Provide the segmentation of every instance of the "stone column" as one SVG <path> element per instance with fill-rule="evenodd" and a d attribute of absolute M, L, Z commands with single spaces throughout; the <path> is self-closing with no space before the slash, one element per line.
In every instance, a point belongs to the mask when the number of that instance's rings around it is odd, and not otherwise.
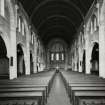
<path fill-rule="evenodd" d="M 68 50 L 69 52 L 68 48 L 65 50 L 65 70 L 69 69 L 68 68 L 68 59 L 69 61 Z"/>
<path fill-rule="evenodd" d="M 10 65 L 10 73 L 9 71 L 10 75 L 10 79 L 17 78 L 17 54 L 16 41 L 16 30 L 15 26 L 12 26 L 11 29 L 11 33 L 10 31 L 11 37 L 11 52 Z"/>
<path fill-rule="evenodd" d="M 105 3 L 103 3 L 103 8 L 102 6 L 101 12 L 99 24 L 99 76 L 105 78 L 105 11 L 104 13 L 105 9 Z"/>
<path fill-rule="evenodd" d="M 30 75 L 30 31 L 27 26 L 26 40 L 26 53 L 24 55 L 26 64 L 26 68 L 25 73 L 26 75 Z"/>
<path fill-rule="evenodd" d="M 10 79 L 17 78 L 17 53 L 16 40 L 16 28 L 17 20 L 16 22 L 17 18 L 17 14 L 14 14 L 14 11 L 16 12 L 16 10 L 12 11 L 14 10 L 13 9 L 11 6 L 10 20 L 10 34 L 11 38 L 10 36 L 11 40 L 10 38 L 11 44 L 11 49 L 10 47 L 11 51 L 10 55 L 11 53 L 10 58 L 10 62 L 9 73 L 9 77 Z M 10 4 L 12 7 L 11 3 Z"/>
<path fill-rule="evenodd" d="M 85 32 L 85 43 L 86 41 L 85 46 L 85 52 L 86 50 L 85 56 L 86 60 L 85 58 L 86 62 L 85 66 L 86 64 L 86 74 L 90 74 L 91 64 L 90 63 L 91 57 L 89 45 L 89 32 L 88 34 L 89 30 L 89 27 L 87 25 Z"/>
<path fill-rule="evenodd" d="M 47 50 L 47 66 L 48 70 L 50 66 L 50 52 L 48 48 Z"/>
<path fill-rule="evenodd" d="M 35 35 L 34 40 L 34 56 L 33 60 L 34 64 L 34 73 L 38 72 L 37 71 L 37 40 Z"/>
<path fill-rule="evenodd" d="M 81 43 L 79 41 L 79 72 L 82 72 L 82 54 L 81 47 Z"/>
<path fill-rule="evenodd" d="M 75 55 L 74 60 L 75 66 L 74 71 L 77 71 L 77 50 L 75 47 Z M 76 45 L 74 46 L 76 47 Z"/>

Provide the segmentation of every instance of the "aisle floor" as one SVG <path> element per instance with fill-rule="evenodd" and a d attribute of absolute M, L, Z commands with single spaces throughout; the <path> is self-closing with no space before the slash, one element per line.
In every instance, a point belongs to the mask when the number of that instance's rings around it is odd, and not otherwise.
<path fill-rule="evenodd" d="M 51 89 L 48 100 L 47 105 L 71 105 L 70 102 L 69 98 L 66 92 L 66 89 L 65 88 L 62 80 L 59 73 L 55 76 L 55 77 L 52 88 Z"/>

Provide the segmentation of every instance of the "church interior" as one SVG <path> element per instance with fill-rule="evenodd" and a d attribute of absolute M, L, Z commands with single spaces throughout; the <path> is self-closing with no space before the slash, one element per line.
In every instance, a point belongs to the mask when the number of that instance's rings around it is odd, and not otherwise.
<path fill-rule="evenodd" d="M 0 105 L 105 105 L 105 0 L 0 0 Z"/>

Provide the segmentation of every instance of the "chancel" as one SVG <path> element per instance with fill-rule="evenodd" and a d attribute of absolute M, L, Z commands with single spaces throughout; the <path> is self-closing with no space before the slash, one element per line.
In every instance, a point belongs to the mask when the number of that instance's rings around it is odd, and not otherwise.
<path fill-rule="evenodd" d="M 0 0 L 0 105 L 105 105 L 105 0 Z"/>

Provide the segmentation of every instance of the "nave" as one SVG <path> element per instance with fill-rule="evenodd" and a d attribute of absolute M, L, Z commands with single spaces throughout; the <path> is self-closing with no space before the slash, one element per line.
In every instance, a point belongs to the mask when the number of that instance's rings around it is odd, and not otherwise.
<path fill-rule="evenodd" d="M 61 77 L 59 73 L 57 73 L 55 77 L 51 91 L 49 96 L 47 105 L 71 105 L 70 102 L 69 98 L 66 92 L 66 90 Z"/>
<path fill-rule="evenodd" d="M 0 0 L 0 105 L 48 105 L 52 104 L 75 105 L 105 105 L 105 42 L 105 0 Z"/>
<path fill-rule="evenodd" d="M 10 80 L 0 80 L 0 105 L 105 105 L 105 79 L 99 77 L 95 75 L 86 74 L 80 73 L 73 71 L 68 70 L 70 71 L 61 70 L 57 71 L 54 69 L 52 70 L 48 70 L 35 74 L 33 74 L 29 76 L 23 76 L 16 79 Z"/>

